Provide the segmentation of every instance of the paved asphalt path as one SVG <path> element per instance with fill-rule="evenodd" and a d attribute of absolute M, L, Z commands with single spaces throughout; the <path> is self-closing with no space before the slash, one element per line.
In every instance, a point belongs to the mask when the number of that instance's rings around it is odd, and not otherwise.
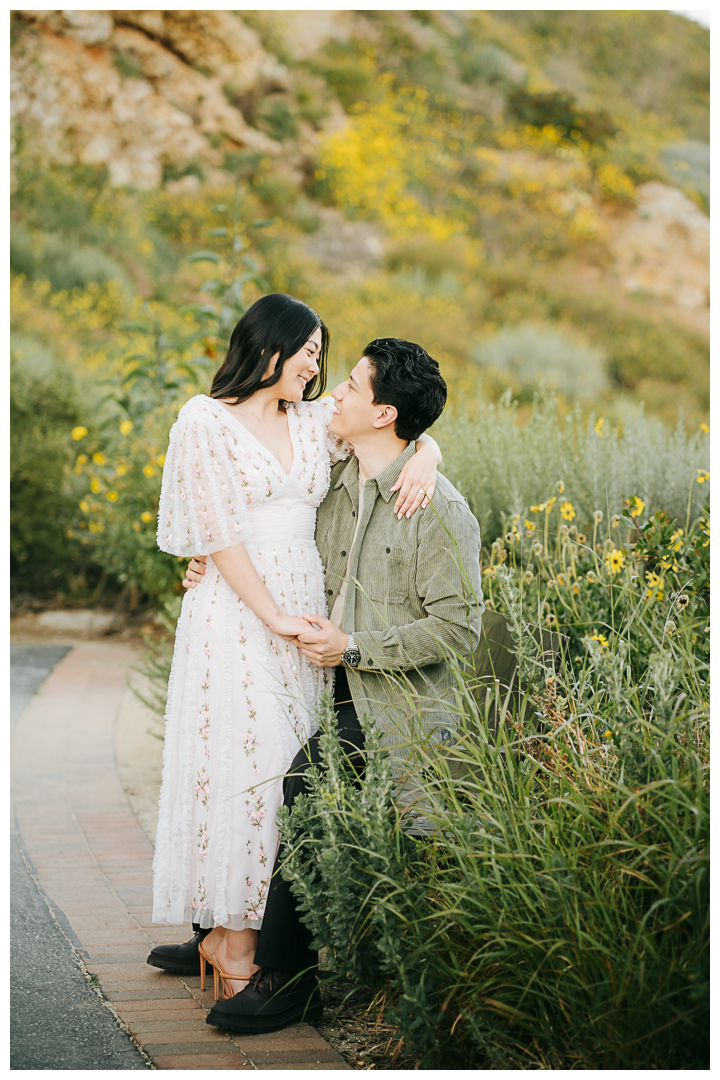
<path fill-rule="evenodd" d="M 72 946 L 78 944 L 66 919 L 38 887 L 20 837 L 14 832 L 11 839 L 11 1070 L 146 1069 L 147 1065 L 137 1048 L 84 976 L 74 957 Z M 17 645 L 11 647 L 11 727 L 13 731 L 30 699 L 54 667 L 70 649 L 64 646 Z"/>

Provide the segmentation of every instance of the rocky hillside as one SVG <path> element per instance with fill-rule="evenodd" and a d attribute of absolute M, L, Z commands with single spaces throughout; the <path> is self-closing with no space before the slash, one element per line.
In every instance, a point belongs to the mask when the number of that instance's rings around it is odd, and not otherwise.
<path fill-rule="evenodd" d="M 226 153 L 244 149 L 297 162 L 304 142 L 313 147 L 308 126 L 298 133 L 297 145 L 289 155 L 280 142 L 245 119 L 240 102 L 269 97 L 280 103 L 289 95 L 290 79 L 287 69 L 263 48 L 257 34 L 231 12 L 195 11 L 28 11 L 18 13 L 13 65 L 13 119 L 16 141 L 54 163 L 105 166 L 111 184 L 157 189 L 170 174 L 198 162 L 210 172 L 222 167 Z"/>
<path fill-rule="evenodd" d="M 651 407 L 671 419 L 680 398 L 686 413 L 707 407 L 706 343 L 709 323 L 708 136 L 708 32 L 670 12 L 418 12 L 26 11 L 12 13 L 14 270 L 55 284 L 107 280 L 113 269 L 140 297 L 162 297 L 171 279 L 176 293 L 187 246 L 206 239 L 201 224 L 220 194 L 243 184 L 248 212 L 275 222 L 254 253 L 272 288 L 294 288 L 340 320 L 339 353 L 351 352 L 378 317 L 394 326 L 417 323 L 460 373 L 508 321 L 565 322 L 603 352 L 611 386 L 622 394 L 641 392 Z M 77 215 L 49 211 L 43 176 L 54 189 L 118 190 L 137 233 L 134 247 L 120 225 L 77 225 Z M 507 380 L 490 372 L 485 379 L 486 393 L 498 392 Z M 69 259 L 74 274 L 52 270 Z M 656 328 L 669 320 L 674 328 L 668 335 Z"/>

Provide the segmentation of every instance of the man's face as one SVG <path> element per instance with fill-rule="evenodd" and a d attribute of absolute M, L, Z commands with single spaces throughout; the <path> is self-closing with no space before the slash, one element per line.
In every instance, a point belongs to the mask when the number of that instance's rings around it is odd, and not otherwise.
<path fill-rule="evenodd" d="M 347 380 L 334 388 L 331 392 L 336 402 L 336 412 L 330 423 L 330 431 L 341 438 L 350 442 L 378 430 L 378 419 L 387 407 L 373 403 L 373 392 L 370 382 L 370 360 L 364 356 L 353 369 Z"/>

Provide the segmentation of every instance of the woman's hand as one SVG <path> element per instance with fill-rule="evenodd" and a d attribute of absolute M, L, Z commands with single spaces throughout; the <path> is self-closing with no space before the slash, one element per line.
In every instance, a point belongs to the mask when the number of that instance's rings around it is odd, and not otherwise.
<path fill-rule="evenodd" d="M 283 638 L 292 640 L 296 639 L 299 634 L 308 632 L 308 623 L 304 619 L 290 615 L 280 611 L 273 621 L 267 624 L 272 632 Z"/>
<path fill-rule="evenodd" d="M 187 589 L 190 588 L 196 588 L 198 583 L 202 583 L 206 570 L 207 556 L 198 555 L 192 558 L 186 570 L 185 578 L 182 582 L 182 586 Z"/>
<path fill-rule="evenodd" d="M 423 433 L 416 442 L 416 452 L 403 468 L 396 483 L 391 490 L 400 490 L 394 509 L 399 519 L 405 516 L 409 519 L 419 507 L 425 508 L 434 495 L 438 467 L 442 459 L 439 446 L 431 436 Z"/>

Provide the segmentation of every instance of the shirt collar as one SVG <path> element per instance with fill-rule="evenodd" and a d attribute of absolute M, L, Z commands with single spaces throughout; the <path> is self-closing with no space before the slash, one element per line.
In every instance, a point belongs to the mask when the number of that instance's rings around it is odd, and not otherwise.
<path fill-rule="evenodd" d="M 392 489 L 405 465 L 415 453 L 416 446 L 414 441 L 410 441 L 404 451 L 378 476 L 367 481 L 368 484 L 374 480 L 383 499 L 387 503 L 397 494 Z M 359 481 L 359 466 L 354 454 L 334 486 L 337 490 L 342 484 L 349 488 L 356 488 Z"/>
<path fill-rule="evenodd" d="M 345 467 L 342 471 L 340 476 L 333 487 L 336 489 L 343 485 L 349 488 L 357 487 L 359 479 L 359 468 L 357 460 L 352 454 Z"/>

